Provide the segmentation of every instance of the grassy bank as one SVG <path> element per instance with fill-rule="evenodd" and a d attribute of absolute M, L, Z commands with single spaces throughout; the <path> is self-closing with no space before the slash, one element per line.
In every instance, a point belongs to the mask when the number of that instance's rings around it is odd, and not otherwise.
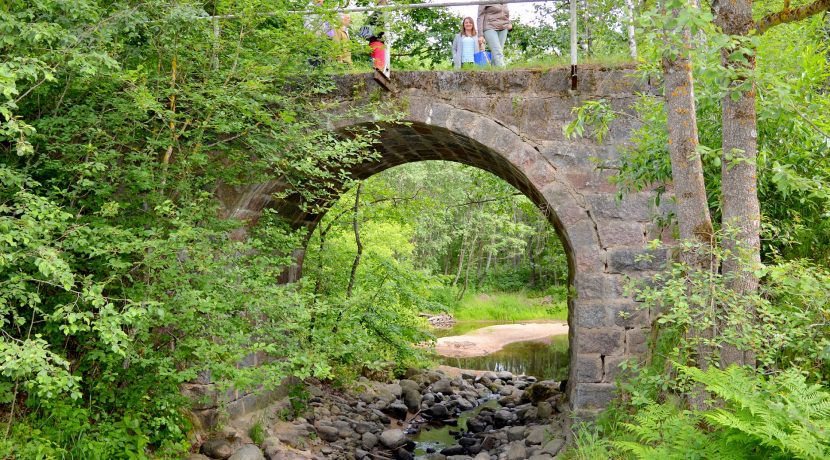
<path fill-rule="evenodd" d="M 541 298 L 529 298 L 522 292 L 517 293 L 498 293 L 474 294 L 465 296 L 457 307 L 452 313 L 456 320 L 463 321 L 520 321 L 538 319 L 552 319 L 567 320 L 567 305 L 565 299 L 554 299 L 552 303 L 543 303 Z"/>

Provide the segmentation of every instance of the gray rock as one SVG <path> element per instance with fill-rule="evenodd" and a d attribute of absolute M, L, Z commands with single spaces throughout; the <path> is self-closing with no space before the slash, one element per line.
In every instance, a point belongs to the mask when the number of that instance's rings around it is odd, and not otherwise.
<path fill-rule="evenodd" d="M 406 405 L 399 402 L 395 402 L 382 409 L 384 413 L 385 413 L 391 417 L 398 419 L 405 419 L 408 409 Z"/>
<path fill-rule="evenodd" d="M 403 389 L 403 400 L 409 412 L 415 413 L 419 410 L 421 401 L 421 396 L 420 391 L 409 388 Z"/>
<path fill-rule="evenodd" d="M 513 412 L 506 410 L 500 410 L 495 413 L 494 418 L 494 427 L 499 428 L 509 425 L 516 420 L 516 416 Z"/>
<path fill-rule="evenodd" d="M 359 448 L 355 450 L 355 457 L 359 460 L 361 460 L 366 457 L 370 453 L 367 451 Z"/>
<path fill-rule="evenodd" d="M 376 446 L 378 442 L 378 437 L 371 432 L 367 432 L 362 435 L 361 444 L 362 447 L 367 450 L 370 450 Z"/>
<path fill-rule="evenodd" d="M 465 455 L 453 455 L 447 457 L 447 460 L 473 460 L 473 458 L 469 456 Z M 488 458 L 489 460 L 489 455 Z"/>
<path fill-rule="evenodd" d="M 431 388 L 433 392 L 437 393 L 441 393 L 447 395 L 453 394 L 454 391 L 451 384 L 450 380 L 446 378 L 443 378 L 432 384 Z"/>
<path fill-rule="evenodd" d="M 496 377 L 504 381 L 509 381 L 513 380 L 514 377 L 512 373 L 507 371 L 502 371 L 497 373 L 496 372 Z"/>
<path fill-rule="evenodd" d="M 490 455 L 486 452 L 481 452 L 474 457 L 474 460 L 490 460 Z"/>
<path fill-rule="evenodd" d="M 512 386 L 507 385 L 499 389 L 499 395 L 503 396 L 507 396 L 512 395 L 514 391 L 514 387 Z"/>
<path fill-rule="evenodd" d="M 412 380 L 407 379 L 403 379 L 398 382 L 402 390 L 402 393 L 408 390 L 412 390 L 420 392 L 420 385 L 416 382 Z"/>
<path fill-rule="evenodd" d="M 207 456 L 202 454 L 194 453 L 195 454 L 191 454 L 184 460 L 210 460 L 210 457 Z"/>
<path fill-rule="evenodd" d="M 547 434 L 547 430 L 546 426 L 541 425 L 529 428 L 529 433 L 525 439 L 525 443 L 530 446 L 531 445 L 539 445 L 543 443 Z"/>
<path fill-rule="evenodd" d="M 561 438 L 556 438 L 546 443 L 542 449 L 542 451 L 549 454 L 553 456 L 557 455 L 564 445 L 565 440 Z"/>
<path fill-rule="evenodd" d="M 507 431 L 507 437 L 508 441 L 515 441 L 520 440 L 524 438 L 525 428 L 524 426 L 516 426 L 510 427 Z"/>
<path fill-rule="evenodd" d="M 537 414 L 538 418 L 543 420 L 548 418 L 553 414 L 553 409 L 550 403 L 546 402 L 540 402 L 537 406 Z"/>
<path fill-rule="evenodd" d="M 330 426 L 318 426 L 317 431 L 319 438 L 325 441 L 329 442 L 333 442 L 338 440 L 340 436 L 339 435 L 339 431 L 336 427 Z"/>
<path fill-rule="evenodd" d="M 528 457 L 526 448 L 523 442 L 519 441 L 514 441 L 508 447 L 506 459 L 509 460 L 527 460 Z"/>
<path fill-rule="evenodd" d="M 246 444 L 236 451 L 230 456 L 228 460 L 265 460 L 263 453 L 256 445 L 250 444 Z"/>
<path fill-rule="evenodd" d="M 383 432 L 380 437 L 380 443 L 387 448 L 394 449 L 401 446 L 406 442 L 406 438 L 404 432 L 399 429 L 390 429 Z"/>
<path fill-rule="evenodd" d="M 553 457 L 548 454 L 544 453 L 539 453 L 533 455 L 528 458 L 528 460 L 551 460 Z"/>
<path fill-rule="evenodd" d="M 386 385 L 386 390 L 388 391 L 397 398 L 400 398 L 402 394 L 402 386 L 398 383 L 391 383 Z"/>
<path fill-rule="evenodd" d="M 214 438 L 208 440 L 203 443 L 200 449 L 201 453 L 213 459 L 228 459 L 234 452 L 233 446 L 227 439 L 221 438 Z"/>
<path fill-rule="evenodd" d="M 430 416 L 435 419 L 442 420 L 449 416 L 449 412 L 448 407 L 441 403 L 439 403 L 434 405 L 427 411 Z"/>

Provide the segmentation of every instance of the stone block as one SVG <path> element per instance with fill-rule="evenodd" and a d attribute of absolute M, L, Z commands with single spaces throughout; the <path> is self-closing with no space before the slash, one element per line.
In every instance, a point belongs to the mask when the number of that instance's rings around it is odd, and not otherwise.
<path fill-rule="evenodd" d="M 615 385 L 608 383 L 582 383 L 575 386 L 572 396 L 572 405 L 575 410 L 588 410 L 603 409 L 615 398 Z"/>
<path fill-rule="evenodd" d="M 574 318 L 574 326 L 580 328 L 599 328 L 613 326 L 615 321 L 611 316 L 611 310 L 604 301 L 599 303 L 580 300 L 575 300 L 573 310 Z"/>
<path fill-rule="evenodd" d="M 649 334 L 649 329 L 635 328 L 626 331 L 626 353 L 630 355 L 637 356 L 644 355 L 647 351 L 647 345 Z"/>
<path fill-rule="evenodd" d="M 577 299 L 582 300 L 609 299 L 615 299 L 621 297 L 623 292 L 623 276 L 603 273 L 577 273 L 574 280 L 574 286 L 576 290 Z"/>
<path fill-rule="evenodd" d="M 665 268 L 667 260 L 667 249 L 654 249 L 615 248 L 607 250 L 607 271 L 610 273 L 627 273 L 639 271 L 659 271 Z"/>
<path fill-rule="evenodd" d="M 595 217 L 603 219 L 620 219 L 628 221 L 632 221 L 649 222 L 653 213 L 653 197 L 651 193 L 646 192 L 642 193 L 634 193 L 626 195 L 620 200 L 618 200 L 616 194 L 599 194 L 586 196 L 590 204 L 592 213 Z"/>
<path fill-rule="evenodd" d="M 426 124 L 441 127 L 446 127 L 451 115 L 452 109 L 449 105 L 438 103 L 430 103 L 428 104 L 424 104 L 424 111 L 423 116 L 414 116 L 416 120 L 421 121 Z"/>
<path fill-rule="evenodd" d="M 555 69 L 551 69 L 541 74 L 537 84 L 540 91 L 543 92 L 558 93 L 567 94 L 571 86 L 569 69 L 561 68 L 557 68 Z"/>
<path fill-rule="evenodd" d="M 597 383 L 602 381 L 603 377 L 603 366 L 601 356 L 594 354 L 590 355 L 584 354 L 578 354 L 576 357 L 575 367 L 576 367 L 576 383 Z"/>
<path fill-rule="evenodd" d="M 577 272 L 590 273 L 603 271 L 605 264 L 605 254 L 597 248 L 585 247 L 576 248 L 571 245 L 573 252 L 573 260 L 575 268 Z"/>
<path fill-rule="evenodd" d="M 616 220 L 601 219 L 597 223 L 597 227 L 601 244 L 604 248 L 608 248 L 620 246 L 632 246 L 636 247 L 641 246 L 646 242 L 646 236 L 645 225 L 639 222 L 634 222 L 614 219 Z"/>
<path fill-rule="evenodd" d="M 608 356 L 604 358 L 604 371 L 603 382 L 609 383 L 613 383 L 621 371 L 620 364 L 626 360 L 631 359 L 627 356 Z"/>
<path fill-rule="evenodd" d="M 621 355 L 625 353 L 626 338 L 625 331 L 620 329 L 605 328 L 599 329 L 586 329 L 580 328 L 573 333 L 578 334 L 576 353 L 582 354 Z"/>
<path fill-rule="evenodd" d="M 644 307 L 640 304 L 634 301 L 610 305 L 611 314 L 613 319 L 614 325 L 620 327 L 628 329 L 639 327 L 646 327 L 650 325 L 649 309 Z"/>

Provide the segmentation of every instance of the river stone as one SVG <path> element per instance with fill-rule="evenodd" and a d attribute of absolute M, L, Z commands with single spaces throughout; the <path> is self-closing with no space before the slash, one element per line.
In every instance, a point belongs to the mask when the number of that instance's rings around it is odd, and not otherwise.
<path fill-rule="evenodd" d="M 399 384 L 402 390 L 402 392 L 404 392 L 408 390 L 414 390 L 420 392 L 420 385 L 416 382 L 412 380 L 407 379 L 404 379 L 400 380 L 398 384 Z"/>
<path fill-rule="evenodd" d="M 467 421 L 467 427 L 469 431 L 473 433 L 477 433 L 481 432 L 485 430 L 487 426 L 487 422 L 477 417 L 476 418 L 472 418 Z"/>
<path fill-rule="evenodd" d="M 524 438 L 525 426 L 516 426 L 510 427 L 507 431 L 507 437 L 508 441 L 515 441 L 520 440 Z"/>
<path fill-rule="evenodd" d="M 507 396 L 512 395 L 514 391 L 514 387 L 512 386 L 505 386 L 501 388 L 500 387 L 498 394 L 501 396 Z"/>
<path fill-rule="evenodd" d="M 354 431 L 359 434 L 361 435 L 372 430 L 375 426 L 371 423 L 370 422 L 360 421 L 355 424 Z"/>
<path fill-rule="evenodd" d="M 434 405 L 427 411 L 428 415 L 435 419 L 442 420 L 448 416 L 449 412 L 446 406 L 442 402 Z"/>
<path fill-rule="evenodd" d="M 403 400 L 409 412 L 415 413 L 419 410 L 421 401 L 421 395 L 419 391 L 407 388 L 403 392 Z"/>
<path fill-rule="evenodd" d="M 368 451 L 358 448 L 355 451 L 355 458 L 359 460 L 361 460 L 366 457 L 369 453 Z"/>
<path fill-rule="evenodd" d="M 489 453 L 485 452 L 481 452 L 475 456 L 473 460 L 490 460 L 490 456 Z"/>
<path fill-rule="evenodd" d="M 515 441 L 510 444 L 507 453 L 506 460 L 527 460 L 528 457 L 526 448 L 523 442 L 519 441 Z"/>
<path fill-rule="evenodd" d="M 382 410 L 385 413 L 391 417 L 398 419 L 405 419 L 408 409 L 406 405 L 400 402 L 396 402 L 391 404 Z"/>
<path fill-rule="evenodd" d="M 445 395 L 449 395 L 453 393 L 453 389 L 450 380 L 446 378 L 443 378 L 432 384 L 431 389 L 434 393 L 440 393 Z"/>
<path fill-rule="evenodd" d="M 472 457 L 471 457 L 467 455 L 453 455 L 445 458 L 447 459 L 445 460 L 472 460 Z"/>
<path fill-rule="evenodd" d="M 394 449 L 401 446 L 406 442 L 406 438 L 404 432 L 399 429 L 390 429 L 383 432 L 380 437 L 380 443 L 387 448 Z"/>
<path fill-rule="evenodd" d="M 526 445 L 540 445 L 544 440 L 546 436 L 547 431 L 545 426 L 535 426 L 531 428 L 530 427 L 530 431 L 525 440 Z"/>
<path fill-rule="evenodd" d="M 233 446 L 227 439 L 221 438 L 214 438 L 206 441 L 201 445 L 200 452 L 203 454 L 214 459 L 227 459 L 233 454 Z"/>
<path fill-rule="evenodd" d="M 526 401 L 529 401 L 535 404 L 548 399 L 553 396 L 559 393 L 559 388 L 560 384 L 552 380 L 544 380 L 546 381 L 537 382 L 529 386 L 524 392 L 522 399 Z"/>
<path fill-rule="evenodd" d="M 262 452 L 256 445 L 250 444 L 246 444 L 236 451 L 230 456 L 228 460 L 266 460 Z"/>
<path fill-rule="evenodd" d="M 468 437 L 463 437 L 458 440 L 459 444 L 464 447 L 467 448 L 479 442 L 478 441 L 478 440 L 474 438 Z"/>
<path fill-rule="evenodd" d="M 464 447 L 456 445 L 457 446 L 452 446 L 445 448 L 440 451 L 441 454 L 447 456 L 447 457 L 451 456 L 462 455 L 466 454 L 466 450 Z"/>
<path fill-rule="evenodd" d="M 362 434 L 361 445 L 365 450 L 370 450 L 376 446 L 378 442 L 378 437 L 371 432 L 367 432 Z"/>
<path fill-rule="evenodd" d="M 497 373 L 496 372 L 496 377 L 504 381 L 509 381 L 513 380 L 514 377 L 512 373 L 508 371 L 501 371 Z"/>
<path fill-rule="evenodd" d="M 395 458 L 398 460 L 413 460 L 414 458 L 413 454 L 403 448 L 399 448 L 395 453 Z"/>
<path fill-rule="evenodd" d="M 537 409 L 537 416 L 543 420 L 548 418 L 553 414 L 553 409 L 550 403 L 543 401 L 538 404 Z"/>
<path fill-rule="evenodd" d="M 500 410 L 495 413 L 494 418 L 494 426 L 497 428 L 501 428 L 510 424 L 515 421 L 516 417 L 514 413 L 510 411 L 506 410 Z"/>
<path fill-rule="evenodd" d="M 197 453 L 193 453 L 188 456 L 185 460 L 210 460 L 210 457 L 207 456 L 202 454 Z"/>
<path fill-rule="evenodd" d="M 332 426 L 318 426 L 317 431 L 319 438 L 325 441 L 329 442 L 333 442 L 338 440 L 340 436 L 336 427 Z"/>
<path fill-rule="evenodd" d="M 553 457 L 548 454 L 544 453 L 537 453 L 539 454 L 535 454 L 528 458 L 528 460 L 552 460 Z"/>
<path fill-rule="evenodd" d="M 556 438 L 546 443 L 542 449 L 542 451 L 549 454 L 553 456 L 557 455 L 564 445 L 565 440 L 561 438 Z"/>

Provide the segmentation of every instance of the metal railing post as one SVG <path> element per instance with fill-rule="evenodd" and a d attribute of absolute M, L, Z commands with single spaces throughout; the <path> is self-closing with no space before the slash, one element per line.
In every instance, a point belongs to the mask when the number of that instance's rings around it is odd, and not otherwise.
<path fill-rule="evenodd" d="M 570 46 L 571 68 L 571 90 L 577 90 L 577 11 L 576 0 L 570 0 Z"/>

